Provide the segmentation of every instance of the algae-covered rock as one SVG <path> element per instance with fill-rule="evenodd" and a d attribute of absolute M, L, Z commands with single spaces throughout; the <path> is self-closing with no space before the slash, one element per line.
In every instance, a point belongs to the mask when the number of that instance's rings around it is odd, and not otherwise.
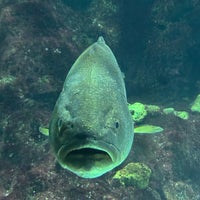
<path fill-rule="evenodd" d="M 159 106 L 155 105 L 145 105 L 145 108 L 148 114 L 152 114 L 159 113 L 161 109 L 160 108 Z"/>
<path fill-rule="evenodd" d="M 188 112 L 184 111 L 174 111 L 174 115 L 184 120 L 188 120 L 189 119 L 189 115 Z"/>
<path fill-rule="evenodd" d="M 164 184 L 163 190 L 166 200 L 196 200 L 195 194 L 191 186 L 185 183 L 180 181 L 176 182 L 170 181 L 170 182 L 165 185 Z"/>
<path fill-rule="evenodd" d="M 129 104 L 128 107 L 131 112 L 133 121 L 136 122 L 140 122 L 146 117 L 147 113 L 147 111 L 144 104 L 137 102 L 133 104 Z"/>
<path fill-rule="evenodd" d="M 191 107 L 191 111 L 195 112 L 199 112 L 200 114 L 200 94 L 198 95 L 197 96 Z"/>
<path fill-rule="evenodd" d="M 175 110 L 173 109 L 175 108 L 170 107 L 168 108 L 164 108 L 163 111 L 164 114 L 173 114 Z"/>
<path fill-rule="evenodd" d="M 151 169 L 146 165 L 142 163 L 130 163 L 127 165 L 122 169 L 116 172 L 116 173 L 113 178 L 113 180 L 117 181 L 122 185 L 128 186 L 132 186 L 136 187 L 140 189 L 144 189 L 144 188 L 148 187 L 149 181 L 151 174 Z"/>
<path fill-rule="evenodd" d="M 160 108 L 159 106 L 155 105 L 145 105 L 139 102 L 137 102 L 133 104 L 129 104 L 129 107 L 128 105 L 130 112 L 131 110 L 132 117 L 134 122 L 141 122 L 147 115 L 148 114 L 152 114 L 159 113 L 161 109 Z"/>
<path fill-rule="evenodd" d="M 167 115 L 170 114 L 171 114 L 184 120 L 188 120 L 189 118 L 189 113 L 185 111 L 176 111 L 174 108 L 170 107 L 169 108 L 165 108 L 163 109 L 163 113 Z"/>

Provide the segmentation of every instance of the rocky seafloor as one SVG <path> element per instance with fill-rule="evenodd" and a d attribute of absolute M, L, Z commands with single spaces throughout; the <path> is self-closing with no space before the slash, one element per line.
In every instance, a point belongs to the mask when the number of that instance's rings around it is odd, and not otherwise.
<path fill-rule="evenodd" d="M 188 1 L 131 0 L 84 0 L 60 0 L 56 1 L 50 0 L 1 0 L 0 5 L 0 199 L 17 200 L 41 200 L 72 199 L 137 200 L 200 200 L 200 114 L 190 110 L 191 104 L 200 92 L 200 70 L 199 66 L 200 46 L 200 4 L 198 0 Z M 55 102 L 62 88 L 63 82 L 71 66 L 81 52 L 96 40 L 101 34 L 113 51 L 125 76 L 128 98 L 129 103 L 139 102 L 158 105 L 162 108 L 173 107 L 177 110 L 186 110 L 189 114 L 189 120 L 184 120 L 172 115 L 154 115 L 146 117 L 144 123 L 157 125 L 163 127 L 164 131 L 158 134 L 140 135 L 135 134 L 133 147 L 126 161 L 120 166 L 99 178 L 93 179 L 83 179 L 61 168 L 57 163 L 48 142 L 48 138 L 39 132 L 39 127 L 48 125 Z M 143 163 L 151 169 L 151 174 L 148 185 L 144 188 L 139 188 L 135 185 L 123 185 L 112 180 L 117 171 L 124 168 L 127 164 L 137 162 Z"/>

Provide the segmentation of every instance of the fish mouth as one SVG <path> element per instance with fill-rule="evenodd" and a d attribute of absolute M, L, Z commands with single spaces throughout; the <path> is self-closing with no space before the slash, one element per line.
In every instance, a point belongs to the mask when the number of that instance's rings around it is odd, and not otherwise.
<path fill-rule="evenodd" d="M 74 144 L 68 145 L 62 145 L 57 154 L 57 157 L 58 161 L 62 167 L 71 171 L 81 177 L 88 178 L 94 178 L 100 176 L 115 167 L 114 165 L 116 165 L 118 159 L 117 156 L 119 153 L 118 149 L 113 145 L 105 142 L 98 142 L 98 144 L 96 144 L 96 140 L 95 142 L 85 143 L 87 144 L 73 145 Z"/>

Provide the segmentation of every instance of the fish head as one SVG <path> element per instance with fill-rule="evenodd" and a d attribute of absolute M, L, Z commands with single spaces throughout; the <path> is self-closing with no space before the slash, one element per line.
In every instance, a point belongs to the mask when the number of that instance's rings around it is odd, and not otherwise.
<path fill-rule="evenodd" d="M 86 114 L 81 115 L 81 113 L 77 111 L 79 117 L 72 118 L 70 111 L 66 110 L 64 113 L 62 110 L 62 115 L 56 115 L 60 118 L 54 118 L 51 123 L 51 127 L 50 130 L 55 134 L 50 134 L 50 140 L 52 144 L 54 151 L 56 154 L 57 160 L 62 167 L 71 171 L 81 177 L 86 178 L 94 178 L 98 177 L 111 170 L 122 162 L 124 157 L 127 152 L 123 151 L 124 147 L 124 128 L 126 128 L 126 123 L 122 122 L 120 117 L 117 117 L 117 113 L 112 109 L 105 115 L 103 108 L 102 113 L 97 115 L 96 117 L 103 116 L 95 119 L 91 116 L 86 120 L 82 120 Z M 130 136 L 129 141 L 133 140 Z"/>

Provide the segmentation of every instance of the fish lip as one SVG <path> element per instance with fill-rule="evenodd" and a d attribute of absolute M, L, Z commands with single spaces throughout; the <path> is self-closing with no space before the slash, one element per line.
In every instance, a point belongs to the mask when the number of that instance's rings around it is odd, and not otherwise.
<path fill-rule="evenodd" d="M 59 163 L 62 167 L 71 171 L 82 177 L 91 178 L 92 178 L 99 176 L 103 174 L 94 173 L 93 177 L 92 176 L 90 172 L 92 171 L 96 171 L 100 168 L 106 172 L 113 168 L 113 163 L 118 163 L 119 157 L 118 159 L 119 151 L 113 144 L 112 144 L 102 141 L 91 140 L 84 143 L 80 142 L 81 143 L 73 142 L 69 144 L 65 144 L 61 146 L 57 153 L 57 159 Z"/>
<path fill-rule="evenodd" d="M 89 141 L 84 144 L 85 143 L 80 142 L 80 144 L 78 144 L 74 142 L 62 145 L 58 151 L 57 155 L 60 157 L 67 156 L 70 152 L 83 149 L 88 148 L 94 149 L 106 152 L 110 156 L 112 161 L 115 162 L 117 159 L 117 153 L 119 152 L 118 148 L 117 148 L 112 144 L 106 142 L 98 141 L 98 145 L 96 141 L 93 142 Z M 114 153 L 111 153 L 112 152 Z"/>

